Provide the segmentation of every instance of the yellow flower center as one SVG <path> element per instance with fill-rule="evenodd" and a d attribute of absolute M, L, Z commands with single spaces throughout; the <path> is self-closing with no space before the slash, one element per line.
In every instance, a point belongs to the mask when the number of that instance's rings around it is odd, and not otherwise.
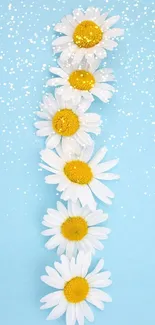
<path fill-rule="evenodd" d="M 78 160 L 73 160 L 71 161 L 66 163 L 64 167 L 64 172 L 67 177 L 71 182 L 76 183 L 81 185 L 85 185 L 89 183 L 92 179 L 93 178 L 93 174 L 91 169 L 88 164 L 82 161 Z"/>
<path fill-rule="evenodd" d="M 88 232 L 88 227 L 87 223 L 82 217 L 78 216 L 76 218 L 76 216 L 74 217 L 70 217 L 66 219 L 61 226 L 61 232 L 65 238 L 71 241 L 79 241 L 83 239 Z"/>
<path fill-rule="evenodd" d="M 93 75 L 89 72 L 84 70 L 74 70 L 70 75 L 68 80 L 71 86 L 76 89 L 81 90 L 87 91 L 94 87 L 95 83 L 95 79 Z"/>
<path fill-rule="evenodd" d="M 66 108 L 56 112 L 52 120 L 52 124 L 54 131 L 58 134 L 62 136 L 71 136 L 75 134 L 79 128 L 80 125 L 78 116 L 70 109 Z"/>
<path fill-rule="evenodd" d="M 73 303 L 78 303 L 86 299 L 87 296 L 89 291 L 89 285 L 86 279 L 81 277 L 75 277 L 73 278 L 65 284 L 64 289 L 64 294 L 68 302 Z"/>
<path fill-rule="evenodd" d="M 80 24 L 79 23 L 75 29 L 73 36 L 73 40 L 76 45 L 81 48 L 89 48 L 93 47 L 99 43 L 102 39 L 103 35 L 103 33 L 100 27 L 95 23 L 93 21 L 85 20 L 84 22 L 83 20 Z"/>

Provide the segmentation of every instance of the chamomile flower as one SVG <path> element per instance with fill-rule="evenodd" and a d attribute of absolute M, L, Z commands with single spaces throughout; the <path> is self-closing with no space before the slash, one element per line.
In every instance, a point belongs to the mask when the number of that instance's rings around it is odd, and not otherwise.
<path fill-rule="evenodd" d="M 58 247 L 57 254 L 60 255 L 66 252 L 66 255 L 70 258 L 76 255 L 77 252 L 81 250 L 81 251 L 95 253 L 95 249 L 102 250 L 104 247 L 100 240 L 104 240 L 108 238 L 108 234 L 110 233 L 110 229 L 106 228 L 102 226 L 95 226 L 107 220 L 108 216 L 101 210 L 90 210 L 88 206 L 82 207 L 79 202 L 75 203 L 68 201 L 67 209 L 62 203 L 58 201 L 57 204 L 57 210 L 53 209 L 47 209 L 47 213 L 44 217 L 42 224 L 49 228 L 41 233 L 45 236 L 52 236 L 45 245 L 47 249 L 53 249 Z"/>
<path fill-rule="evenodd" d="M 118 44 L 114 39 L 119 36 L 122 36 L 124 32 L 123 29 L 117 28 L 110 28 L 121 18 L 118 16 L 113 16 L 107 19 L 108 14 L 107 12 L 103 14 L 101 12 L 98 8 L 89 7 L 84 13 L 81 9 L 75 9 L 72 15 L 68 15 L 61 20 L 61 22 L 55 25 L 55 31 L 59 32 L 65 35 L 57 38 L 53 41 L 53 47 L 55 53 L 61 53 L 60 57 L 62 61 L 66 61 L 71 58 L 73 59 L 73 63 L 80 63 L 84 57 L 90 63 L 92 63 L 96 57 L 102 59 L 104 59 L 107 55 L 107 50 L 112 51 Z"/>
<path fill-rule="evenodd" d="M 93 101 L 95 95 L 103 102 L 107 103 L 112 96 L 115 90 L 113 86 L 106 82 L 110 81 L 114 81 L 113 70 L 106 68 L 98 69 L 101 61 L 96 59 L 90 66 L 84 59 L 80 65 L 76 64 L 72 64 L 69 62 L 65 64 L 59 60 L 58 63 L 60 67 L 59 68 L 51 67 L 50 70 L 53 74 L 57 75 L 59 77 L 53 78 L 48 80 L 47 85 L 54 87 L 58 85 L 57 92 L 63 96 L 64 100 L 71 99 L 76 102 L 80 102 L 81 98 L 88 99 L 86 100 Z"/>
<path fill-rule="evenodd" d="M 91 254 L 84 254 L 83 252 L 79 252 L 77 258 L 72 257 L 71 261 L 64 255 L 60 255 L 61 263 L 57 262 L 54 263 L 54 268 L 48 266 L 44 269 L 46 269 L 47 275 L 42 276 L 41 280 L 49 286 L 55 289 L 55 291 L 50 293 L 41 299 L 42 304 L 41 309 L 46 309 L 53 308 L 46 320 L 53 320 L 61 317 L 65 312 L 66 316 L 66 325 L 75 325 L 76 321 L 77 321 L 79 325 L 83 325 L 85 317 L 88 321 L 93 322 L 94 320 L 94 316 L 89 304 L 91 304 L 98 308 L 102 310 L 104 309 L 104 303 L 112 301 L 111 297 L 104 291 L 101 289 L 109 286 L 112 282 L 110 279 L 111 273 L 108 271 L 101 271 L 104 265 L 104 261 L 105 260 L 101 259 L 93 270 L 92 272 L 88 273 L 89 268 L 91 263 Z"/>
<path fill-rule="evenodd" d="M 101 130 L 100 129 L 101 120 L 99 115 L 95 113 L 86 113 L 92 102 L 86 100 L 82 100 L 79 104 L 75 104 L 72 100 L 65 100 L 59 95 L 55 92 L 55 99 L 51 93 L 43 97 L 43 102 L 41 105 L 41 111 L 37 112 L 37 115 L 45 121 L 39 121 L 35 123 L 35 127 L 38 129 L 37 134 L 39 136 L 47 136 L 46 146 L 51 149 L 56 148 L 61 141 L 63 147 L 65 152 L 67 146 L 86 145 L 92 145 L 92 140 L 89 133 L 99 134 Z"/>
<path fill-rule="evenodd" d="M 111 199 L 114 198 L 114 194 L 107 186 L 103 184 L 102 180 L 112 180 L 117 179 L 120 177 L 108 171 L 118 163 L 118 159 L 116 159 L 102 163 L 101 163 L 107 151 L 108 150 L 104 147 L 99 150 L 90 161 L 93 151 L 93 146 L 88 146 L 77 152 L 74 150 L 64 152 L 62 146 L 58 146 L 56 149 L 57 153 L 52 150 L 46 149 L 41 152 L 41 159 L 48 165 L 40 164 L 41 167 L 51 172 L 52 174 L 45 177 L 46 183 L 51 184 L 58 184 L 57 190 L 62 192 L 61 199 L 66 201 L 71 200 L 76 203 L 78 198 L 83 206 L 88 205 L 92 210 L 96 209 L 96 203 L 93 194 L 99 199 L 105 203 L 110 204 L 112 203 Z"/>

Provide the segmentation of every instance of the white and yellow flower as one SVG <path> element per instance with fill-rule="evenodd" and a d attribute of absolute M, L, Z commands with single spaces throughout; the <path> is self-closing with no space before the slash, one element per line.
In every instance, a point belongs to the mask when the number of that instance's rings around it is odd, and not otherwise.
<path fill-rule="evenodd" d="M 76 321 L 77 321 L 79 325 L 83 325 L 85 317 L 88 321 L 93 322 L 94 320 L 94 316 L 89 304 L 91 304 L 98 308 L 102 310 L 104 309 L 104 303 L 112 301 L 111 297 L 104 291 L 100 288 L 104 288 L 110 286 L 112 282 L 110 279 L 111 273 L 108 271 L 100 272 L 103 268 L 105 260 L 101 259 L 93 270 L 92 272 L 88 273 L 89 268 L 91 263 L 91 254 L 85 254 L 81 251 L 76 258 L 72 257 L 71 261 L 64 255 L 60 255 L 61 263 L 57 262 L 54 263 L 55 268 L 47 266 L 45 269 L 48 274 L 41 277 L 42 281 L 52 288 L 56 289 L 55 291 L 50 293 L 41 299 L 42 304 L 41 309 L 46 309 L 53 308 L 46 320 L 52 320 L 56 319 L 60 317 L 66 312 L 66 325 L 75 325 Z"/>
<path fill-rule="evenodd" d="M 118 163 L 118 159 L 116 159 L 102 163 L 101 163 L 107 151 L 105 147 L 101 148 L 90 161 L 93 151 L 93 146 L 84 147 L 80 152 L 73 150 L 68 151 L 64 152 L 62 146 L 57 146 L 56 153 L 52 150 L 46 149 L 41 152 L 41 159 L 48 165 L 40 164 L 41 167 L 51 172 L 52 174 L 45 177 L 46 183 L 51 184 L 58 184 L 57 190 L 62 192 L 61 199 L 66 201 L 71 200 L 76 203 L 78 198 L 83 206 L 88 205 L 92 210 L 96 209 L 96 203 L 93 194 L 99 199 L 105 203 L 110 204 L 112 203 L 111 199 L 114 198 L 114 194 L 107 186 L 103 184 L 102 180 L 114 180 L 120 177 L 108 171 Z"/>
<path fill-rule="evenodd" d="M 81 9 L 75 9 L 72 15 L 68 15 L 63 18 L 60 23 L 55 25 L 55 31 L 59 32 L 65 35 L 57 38 L 53 41 L 53 47 L 55 53 L 61 53 L 60 59 L 63 61 L 67 61 L 68 59 L 72 59 L 74 63 L 80 63 L 84 57 L 90 63 L 92 63 L 96 57 L 102 59 L 104 59 L 107 55 L 106 49 L 112 51 L 118 44 L 114 39 L 118 37 L 123 35 L 124 32 L 123 29 L 117 28 L 110 28 L 121 18 L 118 16 L 113 16 L 107 19 L 108 14 L 107 12 L 103 14 L 101 12 L 98 8 L 89 7 L 84 13 Z"/>
<path fill-rule="evenodd" d="M 51 149 L 56 148 L 61 141 L 63 147 L 65 152 L 67 146 L 74 146 L 79 145 L 83 146 L 92 144 L 92 140 L 89 133 L 99 134 L 101 130 L 100 128 L 101 122 L 100 116 L 95 113 L 86 113 L 92 102 L 86 100 L 82 100 L 79 104 L 75 104 L 72 100 L 65 100 L 59 95 L 55 92 L 55 99 L 51 93 L 43 97 L 43 102 L 40 107 L 41 111 L 37 112 L 37 115 L 45 121 L 39 121 L 35 123 L 35 127 L 38 129 L 37 134 L 39 136 L 47 136 L 46 146 Z"/>
<path fill-rule="evenodd" d="M 115 90 L 113 86 L 106 82 L 115 80 L 114 79 L 113 73 L 112 69 L 105 68 L 99 69 L 98 68 L 100 64 L 101 60 L 96 59 L 90 66 L 84 59 L 80 64 L 62 63 L 59 59 L 58 63 L 60 67 L 59 68 L 51 67 L 50 70 L 53 74 L 57 75 L 59 77 L 53 78 L 48 80 L 47 85 L 51 86 L 56 87 L 58 86 L 57 91 L 65 100 L 72 99 L 75 103 L 80 102 L 81 98 L 83 98 L 90 101 L 94 101 L 94 96 L 96 96 L 103 102 L 107 103 L 112 96 Z"/>
<path fill-rule="evenodd" d="M 57 210 L 53 209 L 48 209 L 42 223 L 45 226 L 49 228 L 41 233 L 45 236 L 52 236 L 45 245 L 46 248 L 50 250 L 58 247 L 57 254 L 60 255 L 66 252 L 66 254 L 70 259 L 72 256 L 76 256 L 76 253 L 81 250 L 81 251 L 95 253 L 95 249 L 102 250 L 104 247 L 100 240 L 104 240 L 108 238 L 108 234 L 110 233 L 110 229 L 106 228 L 102 226 L 95 226 L 107 220 L 108 216 L 101 210 L 90 210 L 88 206 L 82 207 L 79 202 L 75 203 L 69 200 L 67 208 L 61 202 L 57 201 Z"/>

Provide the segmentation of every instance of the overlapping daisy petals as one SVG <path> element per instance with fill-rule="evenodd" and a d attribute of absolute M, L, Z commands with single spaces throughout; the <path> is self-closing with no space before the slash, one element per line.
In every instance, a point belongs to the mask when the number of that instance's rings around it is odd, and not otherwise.
<path fill-rule="evenodd" d="M 96 202 L 94 198 L 93 194 L 99 199 L 106 204 L 112 204 L 112 200 L 114 197 L 114 193 L 101 181 L 106 180 L 113 180 L 119 179 L 119 175 L 114 174 L 109 172 L 112 168 L 116 166 L 118 162 L 118 159 L 116 159 L 102 163 L 107 151 L 105 147 L 101 148 L 92 158 L 93 150 L 93 146 L 84 147 L 80 152 L 76 152 L 76 150 L 68 151 L 64 152 L 62 146 L 58 146 L 56 149 L 57 153 L 52 150 L 46 149 L 41 152 L 41 159 L 48 165 L 40 164 L 41 167 L 53 173 L 45 177 L 46 183 L 51 184 L 58 184 L 57 190 L 62 192 L 61 197 L 64 201 L 70 200 L 77 203 L 78 198 L 82 206 L 88 205 L 92 210 L 96 210 Z M 91 180 L 88 184 L 82 185 L 78 182 L 73 182 L 65 175 L 64 168 L 67 162 L 76 161 L 81 161 L 87 164 L 91 170 L 93 176 Z M 79 172 L 79 178 L 82 171 L 81 169 Z"/>
<path fill-rule="evenodd" d="M 47 85 L 53 87 L 57 87 L 57 93 L 62 96 L 65 100 L 70 99 L 76 103 L 79 103 L 82 98 L 91 102 L 94 100 L 94 96 L 98 98 L 105 103 L 109 102 L 110 99 L 115 91 L 115 89 L 112 85 L 108 83 L 114 81 L 114 77 L 112 69 L 104 68 L 100 69 L 99 66 L 102 60 L 96 59 L 90 66 L 84 59 L 79 66 L 77 63 L 73 65 L 69 63 L 64 63 L 58 60 L 59 68 L 51 67 L 50 70 L 52 73 L 58 76 L 48 80 Z M 78 71 L 83 70 L 89 73 L 91 73 L 95 81 L 94 84 L 90 90 L 84 90 L 78 89 L 72 86 L 69 81 L 69 77 L 74 71 Z"/>
<path fill-rule="evenodd" d="M 42 304 L 41 309 L 46 309 L 53 308 L 48 317 L 46 318 L 49 320 L 57 319 L 65 313 L 66 313 L 66 325 L 74 325 L 77 320 L 79 325 L 84 324 L 84 318 L 92 322 L 94 320 L 94 316 L 92 311 L 90 305 L 91 304 L 102 310 L 104 309 L 104 303 L 111 302 L 111 297 L 105 292 L 100 288 L 104 288 L 110 286 L 112 282 L 110 278 L 111 274 L 107 271 L 102 271 L 104 264 L 104 260 L 102 259 L 100 260 L 92 272 L 88 273 L 89 268 L 91 264 L 91 256 L 89 253 L 79 252 L 76 259 L 73 256 L 70 261 L 66 255 L 60 255 L 61 263 L 55 262 L 54 265 L 55 268 L 50 267 L 46 267 L 47 274 L 41 277 L 42 281 L 51 287 L 56 289 L 54 292 L 50 293 L 41 299 Z M 89 289 L 85 299 L 77 303 L 70 303 L 65 295 L 65 286 L 68 282 L 77 277 L 84 280 L 88 283 Z M 70 286 L 70 293 L 72 296 L 72 286 Z M 83 286 L 81 284 L 80 291 L 83 291 Z"/>
<path fill-rule="evenodd" d="M 96 249 L 101 251 L 104 247 L 100 240 L 104 240 L 108 238 L 108 234 L 110 233 L 110 229 L 98 225 L 104 222 L 109 216 L 101 210 L 90 210 L 88 206 L 82 207 L 78 200 L 76 204 L 69 200 L 67 208 L 64 205 L 64 204 L 58 201 L 57 204 L 57 210 L 52 209 L 48 209 L 46 214 L 43 219 L 43 225 L 49 228 L 41 233 L 45 236 L 50 236 L 50 238 L 45 245 L 47 249 L 53 249 L 57 247 L 57 254 L 60 255 L 65 253 L 70 258 L 76 255 L 79 250 L 84 251 L 85 253 L 89 251 L 94 254 Z M 69 235 L 68 239 L 63 233 L 62 227 L 67 220 L 74 223 L 68 229 Z M 81 221 L 82 219 L 86 228 L 86 233 L 82 234 L 83 229 L 81 229 Z M 77 217 L 81 219 L 77 220 L 75 224 L 74 221 Z"/>
<path fill-rule="evenodd" d="M 121 16 L 114 16 L 107 18 L 109 12 L 103 13 L 97 8 L 89 7 L 85 12 L 80 9 L 75 9 L 72 15 L 68 15 L 63 18 L 60 23 L 56 24 L 54 29 L 58 32 L 63 34 L 66 36 L 61 36 L 57 38 L 53 41 L 53 48 L 55 53 L 61 53 L 60 57 L 62 61 L 67 61 L 71 58 L 73 63 L 79 63 L 85 58 L 91 65 L 95 58 L 104 59 L 107 55 L 107 50 L 112 51 L 118 44 L 114 39 L 123 35 L 125 30 L 118 28 L 110 28 L 117 23 Z M 102 37 L 100 41 L 92 47 L 86 48 L 77 45 L 74 41 L 74 32 L 77 26 L 84 21 L 91 21 L 95 23 L 100 29 L 102 33 Z"/>

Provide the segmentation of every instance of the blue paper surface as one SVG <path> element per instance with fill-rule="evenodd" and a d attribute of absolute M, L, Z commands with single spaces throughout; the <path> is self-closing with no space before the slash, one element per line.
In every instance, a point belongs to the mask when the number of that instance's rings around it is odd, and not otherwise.
<path fill-rule="evenodd" d="M 54 261 L 58 259 L 55 252 L 48 251 L 44 248 L 45 240 L 40 233 L 43 229 L 41 222 L 47 208 L 56 206 L 57 195 L 54 186 L 50 186 L 44 183 L 44 178 L 47 173 L 39 169 L 38 165 L 40 161 L 39 152 L 44 146 L 44 139 L 36 137 L 33 124 L 36 119 L 35 114 L 44 92 L 51 90 L 45 87 L 46 82 L 50 75 L 48 71 L 49 66 L 56 63 L 56 57 L 52 54 L 51 43 L 54 36 L 53 25 L 79 5 L 83 7 L 94 6 L 112 10 L 110 15 L 119 14 L 122 20 L 116 26 L 126 29 L 125 36 L 119 43 L 119 47 L 112 52 L 108 52 L 108 58 L 104 61 L 107 67 L 113 68 L 116 79 L 116 86 L 118 90 L 113 97 L 109 104 L 103 104 L 97 99 L 90 110 L 101 114 L 103 122 L 102 133 L 96 139 L 96 150 L 105 144 L 108 149 L 107 159 L 120 158 L 120 162 L 114 171 L 121 174 L 121 181 L 110 183 L 110 187 L 116 195 L 112 206 L 108 207 L 99 203 L 99 207 L 109 213 L 108 227 L 112 228 L 112 233 L 106 242 L 104 251 L 96 254 L 93 260 L 93 264 L 102 256 L 105 260 L 105 268 L 112 272 L 113 285 L 107 289 L 114 301 L 110 304 L 106 304 L 103 312 L 93 308 L 95 315 L 95 325 L 143 325 L 155 323 L 154 303 L 155 273 L 155 256 L 154 252 L 155 242 L 155 113 L 154 105 L 155 97 L 154 77 L 155 54 L 155 2 L 147 0 L 123 0 L 90 0 L 44 0 L 24 1 L 16 0 L 10 1 L 0 0 L 0 31 L 1 35 L 0 64 L 0 184 L 1 195 L 0 216 L 0 325 L 44 325 L 49 311 L 40 311 L 40 298 L 51 290 L 39 280 L 46 265 L 52 265 Z M 53 321 L 53 325 L 66 323 L 63 316 L 60 320 Z"/>

